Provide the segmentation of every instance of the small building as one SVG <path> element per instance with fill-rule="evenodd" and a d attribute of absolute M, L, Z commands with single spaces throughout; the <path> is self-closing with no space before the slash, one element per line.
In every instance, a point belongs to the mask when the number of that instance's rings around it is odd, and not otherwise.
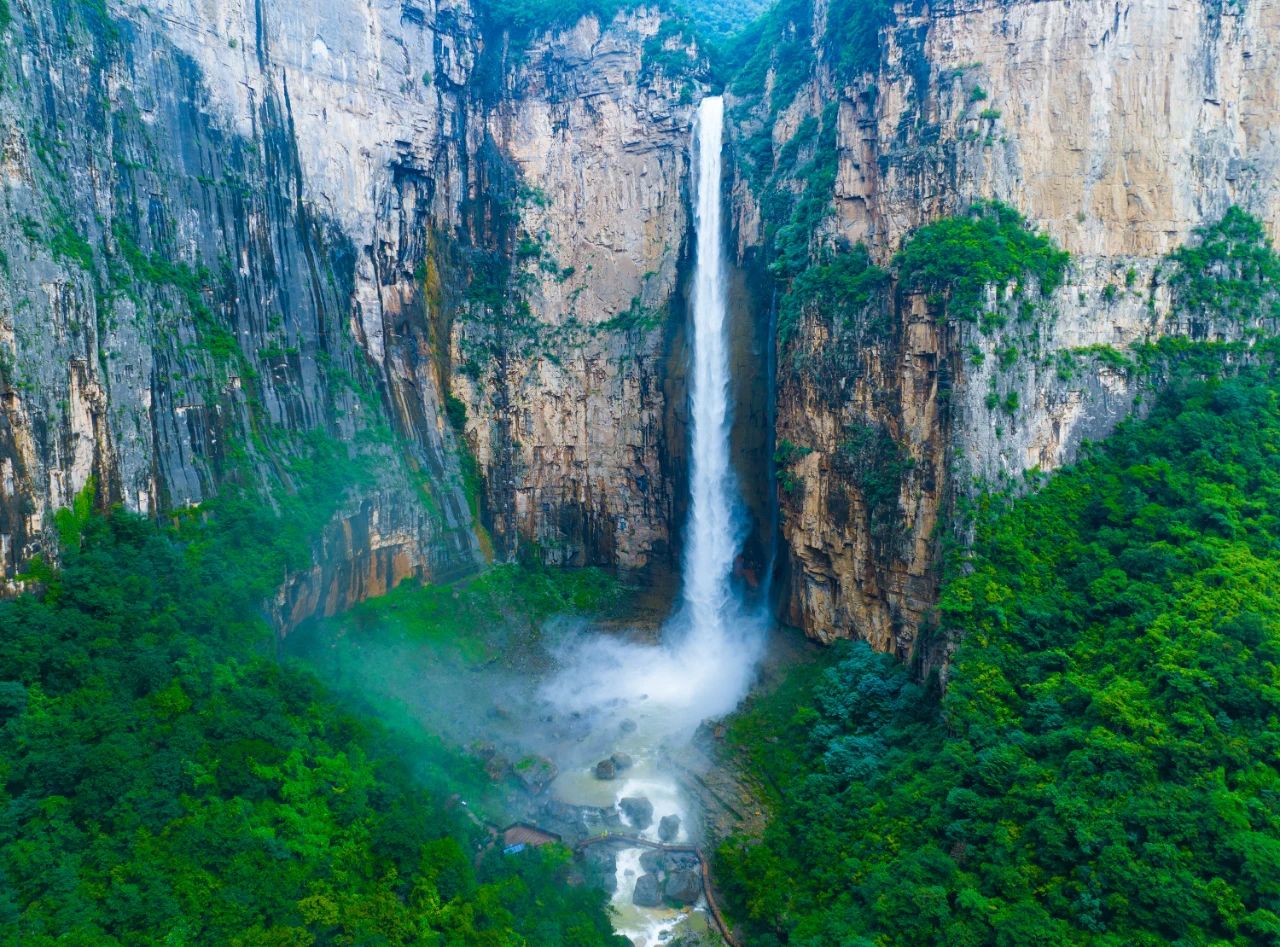
<path fill-rule="evenodd" d="M 544 830 L 525 822 L 516 822 L 505 828 L 502 834 L 504 849 L 510 849 L 517 846 L 537 847 L 548 844 L 562 842 L 561 836 Z"/>

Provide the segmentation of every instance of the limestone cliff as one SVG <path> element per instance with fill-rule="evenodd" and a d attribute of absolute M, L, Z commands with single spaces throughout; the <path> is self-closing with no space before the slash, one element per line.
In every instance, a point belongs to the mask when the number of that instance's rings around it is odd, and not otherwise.
<path fill-rule="evenodd" d="M 828 40 L 827 3 L 814 4 L 811 22 L 791 23 L 791 35 L 806 36 L 814 68 L 787 103 L 767 95 L 739 102 L 736 136 L 742 152 L 763 134 L 772 136 L 774 186 L 801 192 L 804 182 L 780 164 L 833 148 L 834 166 L 825 191 L 832 203 L 809 250 L 865 243 L 883 266 L 921 224 L 962 211 L 976 198 L 996 198 L 1015 207 L 1073 255 L 1067 281 L 1026 320 L 1012 319 L 996 332 L 950 323 L 926 299 L 889 288 L 877 303 L 888 315 L 879 328 L 840 325 L 828 312 L 806 310 L 780 361 L 777 437 L 791 450 L 780 497 L 790 570 L 790 615 L 817 638 L 863 637 L 882 649 L 908 654 L 933 604 L 941 548 L 956 498 L 981 483 L 1064 464 L 1084 439 L 1101 436 L 1131 409 L 1140 383 L 1115 357 L 1099 357 L 1172 332 L 1239 333 L 1234 327 L 1194 325 L 1173 309 L 1160 270 L 1163 257 L 1235 203 L 1261 217 L 1273 234 L 1280 223 L 1279 153 L 1280 103 L 1276 54 L 1280 15 L 1274 4 L 1186 0 L 1171 2 L 1002 2 L 980 0 L 898 9 L 882 33 L 879 55 L 867 69 L 841 74 Z M 745 170 L 737 183 L 739 244 L 745 261 L 757 260 L 770 191 Z M 881 529 L 866 492 L 867 464 L 893 479 L 892 529 Z M 850 452 L 851 432 L 870 428 L 887 438 L 885 451 Z"/>
<path fill-rule="evenodd" d="M 466 406 L 466 431 L 487 481 L 488 518 L 498 556 L 509 557 L 523 550 L 545 561 L 574 565 L 662 566 L 668 563 L 682 436 L 669 412 L 668 390 L 679 391 L 683 372 L 673 352 L 684 315 L 679 286 L 686 249 L 689 134 L 702 71 L 695 53 L 670 37 L 678 69 L 654 64 L 664 42 L 662 18 L 655 12 L 623 15 L 603 30 L 594 18 L 530 43 L 491 102 L 483 132 L 492 149 L 484 183 L 490 207 L 471 235 L 472 246 L 486 243 L 476 231 L 487 225 L 509 254 L 488 264 L 491 273 L 471 274 L 471 288 L 451 314 L 452 390 Z"/>
<path fill-rule="evenodd" d="M 408 576 L 444 577 L 473 567 L 487 551 L 478 513 L 493 527 L 501 555 L 515 555 L 519 536 L 541 546 L 550 560 L 641 563 L 666 548 L 671 500 L 663 392 L 672 337 L 664 316 L 676 290 L 684 236 L 684 163 L 692 88 L 684 71 L 645 60 L 668 41 L 656 16 L 642 12 L 518 40 L 482 26 L 465 2 L 281 3 L 238 0 L 51 4 L 16 2 L 5 34 L 0 118 L 6 198 L 0 216 L 4 277 L 0 282 L 0 566 L 12 584 L 28 558 L 50 545 L 53 512 L 94 481 L 99 500 L 154 514 L 196 505 L 231 487 L 270 496 L 310 476 L 319 447 L 344 455 L 352 473 L 309 569 L 286 578 L 276 607 L 283 626 L 385 589 Z M 456 429 L 463 428 L 481 463 L 477 471 Z M 492 358 L 473 365 L 478 340 Z M 446 409 L 457 397 L 467 420 Z"/>

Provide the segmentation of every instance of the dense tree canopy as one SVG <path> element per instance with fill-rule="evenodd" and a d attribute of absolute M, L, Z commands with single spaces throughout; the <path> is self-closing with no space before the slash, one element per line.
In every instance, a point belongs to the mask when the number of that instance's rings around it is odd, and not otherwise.
<path fill-rule="evenodd" d="M 1280 405 L 1272 373 L 1258 369 L 1233 380 L 1180 383 L 1163 396 L 1147 421 L 1132 421 L 1033 496 L 988 499 L 969 566 L 946 584 L 941 607 L 944 626 L 962 635 L 944 698 L 863 645 L 847 647 L 817 681 L 756 704 L 735 726 L 738 741 L 757 748 L 772 734 L 782 742 L 754 755 L 756 768 L 777 790 L 777 814 L 762 843 L 723 845 L 718 864 L 732 903 L 759 944 L 1256 944 L 1280 940 Z"/>
<path fill-rule="evenodd" d="M 67 546 L 60 571 L 38 568 L 44 591 L 0 604 L 0 942 L 29 944 L 193 944 L 266 945 L 352 944 L 615 945 L 600 891 L 562 884 L 568 853 L 543 850 L 474 860 L 484 834 L 443 802 L 448 791 L 480 785 L 482 775 L 438 745 L 394 737 L 343 712 L 309 674 L 264 655 L 265 628 L 255 611 L 252 537 L 271 517 L 236 517 L 227 515 L 240 528 L 231 541 L 225 521 L 186 544 L 124 512 L 96 518 L 83 507 L 59 518 Z"/>

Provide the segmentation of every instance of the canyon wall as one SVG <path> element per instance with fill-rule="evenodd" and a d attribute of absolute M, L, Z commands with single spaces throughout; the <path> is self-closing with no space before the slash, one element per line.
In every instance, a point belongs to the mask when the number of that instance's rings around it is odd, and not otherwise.
<path fill-rule="evenodd" d="M 489 284 L 510 288 L 490 295 L 478 283 L 450 312 L 453 373 L 450 388 L 466 407 L 465 431 L 487 480 L 488 518 L 497 555 L 506 559 L 524 551 L 543 561 L 569 565 L 665 566 L 670 563 L 674 501 L 682 483 L 683 428 L 666 408 L 683 400 L 683 370 L 676 346 L 685 322 L 681 278 L 688 255 L 688 167 L 693 110 L 705 87 L 696 76 L 699 63 L 674 36 L 671 51 L 688 69 L 656 66 L 663 19 L 644 11 L 620 16 L 604 32 L 594 18 L 528 44 L 486 113 L 485 137 L 491 146 L 485 197 L 513 208 L 486 207 L 477 227 L 496 231 L 489 244 L 509 244 L 510 254 L 490 263 Z"/>
<path fill-rule="evenodd" d="M 407 577 L 446 578 L 524 549 L 555 562 L 643 565 L 667 555 L 672 494 L 664 387 L 678 382 L 671 320 L 684 251 L 687 142 L 698 61 L 652 66 L 645 55 L 664 51 L 660 19 L 642 11 L 534 37 L 487 33 L 466 2 L 279 3 L 242 0 L 122 2 L 117 5 L 16 3 L 5 34 L 0 115 L 6 201 L 0 211 L 0 566 L 11 589 L 31 555 L 53 548 L 53 513 L 91 485 L 98 500 L 154 515 L 192 508 L 227 490 L 277 497 L 298 491 L 327 456 L 338 511 L 323 528 L 312 565 L 283 576 L 276 615 L 283 626 L 385 590 Z"/>
<path fill-rule="evenodd" d="M 906 656 L 933 606 L 944 539 L 955 532 L 955 502 L 981 485 L 1016 481 L 1026 469 L 1050 470 L 1070 460 L 1083 440 L 1102 436 L 1131 410 L 1142 383 L 1115 354 L 1170 333 L 1239 338 L 1240 324 L 1195 324 L 1174 309 L 1160 271 L 1165 256 L 1236 204 L 1261 218 L 1273 235 L 1280 223 L 1278 10 L 1274 4 L 1184 0 L 1169 2 L 989 2 L 936 3 L 923 12 L 902 9 L 883 33 L 880 60 L 864 74 L 837 77 L 824 2 L 815 5 L 809 45 L 816 67 L 788 104 L 771 114 L 768 98 L 740 102 L 736 137 L 741 151 L 762 134 L 771 134 L 775 156 L 815 121 L 833 137 L 837 155 L 831 207 L 814 248 L 864 245 L 883 267 L 921 224 L 963 211 L 976 199 L 997 199 L 1013 206 L 1073 255 L 1066 282 L 1022 319 L 1015 299 L 989 299 L 990 310 L 1015 313 L 995 332 L 950 321 L 928 300 L 893 287 L 871 304 L 885 315 L 847 326 L 828 312 L 807 310 L 780 356 L 777 436 L 790 452 L 781 495 L 783 533 L 789 550 L 790 618 L 817 638 L 858 637 Z M 761 188 L 744 173 L 737 182 L 739 251 L 750 260 L 764 240 Z M 879 499 L 889 478 L 895 497 L 887 516 Z M 882 444 L 868 448 L 863 430 L 877 431 Z M 783 173 L 781 187 L 803 188 Z"/>

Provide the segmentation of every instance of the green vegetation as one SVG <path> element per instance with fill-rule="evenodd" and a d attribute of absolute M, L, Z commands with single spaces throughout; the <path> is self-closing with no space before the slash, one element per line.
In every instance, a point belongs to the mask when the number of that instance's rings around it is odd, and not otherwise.
<path fill-rule="evenodd" d="M 771 0 L 685 0 L 674 4 L 677 9 L 682 9 L 700 35 L 716 39 L 721 39 L 733 36 L 753 22 L 769 8 Z"/>
<path fill-rule="evenodd" d="M 498 565 L 475 577 L 452 584 L 404 584 L 384 596 L 360 603 L 342 614 L 315 624 L 298 635 L 324 642 L 326 647 L 349 638 L 357 644 L 375 632 L 380 643 L 404 643 L 423 646 L 430 652 L 430 661 L 447 660 L 469 665 L 487 663 L 517 642 L 521 646 L 533 646 L 544 621 L 556 615 L 600 614 L 617 598 L 620 588 L 618 581 L 598 568 L 564 569 L 531 565 Z"/>
<path fill-rule="evenodd" d="M 585 16 L 594 15 L 606 24 L 622 10 L 638 4 L 629 0 L 478 0 L 475 7 L 487 31 L 508 31 L 514 39 L 523 40 L 541 31 L 572 26 Z"/>
<path fill-rule="evenodd" d="M 809 311 L 821 313 L 834 324 L 854 325 L 863 318 L 872 299 L 889 285 L 889 274 L 872 263 L 865 246 L 860 244 L 848 252 L 832 254 L 824 261 L 808 267 L 797 276 L 780 304 L 778 323 L 779 344 L 784 347 L 796 329 L 803 313 Z"/>
<path fill-rule="evenodd" d="M 895 260 L 902 290 L 932 293 L 950 318 L 962 321 L 976 321 L 984 309 L 986 289 L 993 285 L 1002 293 L 1011 282 L 1020 295 L 1028 279 L 1033 277 L 1042 295 L 1051 295 L 1064 281 L 1069 257 L 1046 236 L 1031 230 L 1016 209 L 998 202 L 976 202 L 966 214 L 937 221 L 920 228 L 905 245 Z"/>
<path fill-rule="evenodd" d="M 731 62 L 741 63 L 731 84 L 735 94 L 751 102 L 759 102 L 768 93 L 768 113 L 773 116 L 790 104 L 818 61 L 813 54 L 813 0 L 780 0 L 735 40 L 730 49 Z M 826 30 L 820 41 L 822 58 L 833 66 L 838 78 L 851 82 L 873 69 L 880 59 L 879 31 L 893 21 L 893 4 L 887 0 L 833 0 L 827 5 Z"/>
<path fill-rule="evenodd" d="M 1147 421 L 1131 421 L 1034 495 L 1015 499 L 990 495 L 980 507 L 974 554 L 946 583 L 941 606 L 942 624 L 960 637 L 945 695 L 862 644 L 839 648 L 821 677 L 756 703 L 730 729 L 775 797 L 776 816 L 759 845 L 730 840 L 718 852 L 718 878 L 752 945 L 909 944 L 1261 944 L 1280 939 L 1280 592 L 1280 411 L 1275 369 L 1252 368 L 1233 380 L 1180 380 L 1158 399 Z"/>
<path fill-rule="evenodd" d="M 600 891 L 563 885 L 568 855 L 562 849 L 472 860 L 484 834 L 443 802 L 448 792 L 484 786 L 483 774 L 433 741 L 408 742 L 343 713 L 311 675 L 265 657 L 269 634 L 259 613 L 260 591 L 277 583 L 279 575 L 256 559 L 264 537 L 283 524 L 259 510 L 247 525 L 234 511 L 184 523 L 185 540 L 131 515 L 94 516 L 82 503 L 58 521 L 66 541 L 61 570 L 35 564 L 42 591 L 0 605 L 0 777 L 0 940 L 29 944 L 378 944 L 573 945 L 614 944 Z"/>
<path fill-rule="evenodd" d="M 834 458 L 844 481 L 856 487 L 862 497 L 867 510 L 869 528 L 873 537 L 883 540 L 891 536 L 900 525 L 899 500 L 903 479 L 914 467 L 914 460 L 883 426 L 868 424 L 849 425 Z"/>
<path fill-rule="evenodd" d="M 1261 317 L 1274 319 L 1280 316 L 1280 262 L 1259 219 L 1233 205 L 1218 223 L 1197 228 L 1195 242 L 1172 253 L 1173 274 L 1170 279 L 1176 305 L 1183 311 L 1201 317 L 1219 317 L 1237 320 Z"/>

